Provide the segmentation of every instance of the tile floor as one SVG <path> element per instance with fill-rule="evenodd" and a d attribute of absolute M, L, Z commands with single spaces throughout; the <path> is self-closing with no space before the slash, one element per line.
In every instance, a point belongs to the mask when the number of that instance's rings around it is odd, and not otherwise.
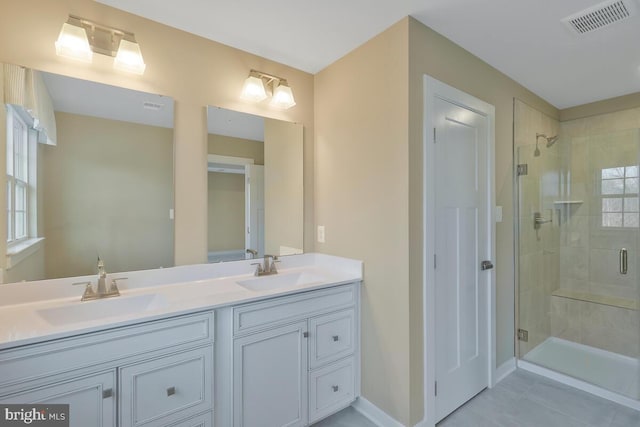
<path fill-rule="evenodd" d="M 545 378 L 522 370 L 518 370 L 506 378 L 495 387 L 484 391 L 439 423 L 437 427 L 640 427 L 640 412 L 635 411 Z M 352 408 L 348 408 L 314 425 L 314 427 L 377 427 L 373 423 Z"/>

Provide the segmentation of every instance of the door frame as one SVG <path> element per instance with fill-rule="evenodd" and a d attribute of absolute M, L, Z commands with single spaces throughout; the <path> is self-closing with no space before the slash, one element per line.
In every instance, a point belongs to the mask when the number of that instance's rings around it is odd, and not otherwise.
<path fill-rule="evenodd" d="M 208 154 L 207 159 L 207 174 L 211 172 L 237 174 L 244 176 L 245 207 L 245 226 L 244 231 L 245 239 L 245 250 L 249 247 L 250 237 L 247 232 L 250 226 L 250 207 L 247 177 L 249 167 L 255 163 L 255 160 L 251 158 L 218 155 L 214 154 Z M 245 251 L 245 259 L 252 259 L 252 257 Z M 207 228 L 209 225 L 208 223 L 209 217 L 207 213 Z M 207 261 L 209 254 L 207 247 Z"/>
<path fill-rule="evenodd" d="M 488 244 L 490 248 L 491 259 L 496 265 L 495 229 L 495 107 L 455 88 L 441 82 L 425 74 L 423 78 L 424 114 L 423 123 L 423 317 L 424 335 L 423 339 L 424 379 L 424 417 L 421 426 L 435 426 L 435 393 L 436 361 L 435 344 L 436 338 L 435 315 L 435 272 L 433 266 L 433 258 L 435 251 L 435 150 L 434 146 L 435 100 L 438 98 L 475 112 L 488 119 L 487 134 L 487 181 L 489 203 L 488 226 Z M 490 271 L 489 289 L 487 293 L 487 309 L 488 349 L 487 366 L 488 384 L 490 388 L 494 386 L 496 377 L 496 276 L 495 268 Z"/>

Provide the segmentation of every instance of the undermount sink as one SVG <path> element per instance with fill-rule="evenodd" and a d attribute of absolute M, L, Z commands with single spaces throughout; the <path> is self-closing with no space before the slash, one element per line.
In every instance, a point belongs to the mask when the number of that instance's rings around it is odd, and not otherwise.
<path fill-rule="evenodd" d="M 290 273 L 278 274 L 267 276 L 257 277 L 235 282 L 239 285 L 251 291 L 261 291 L 277 289 L 288 287 L 302 286 L 311 284 L 324 282 L 326 279 L 321 276 L 307 272 L 298 272 L 296 273 Z"/>
<path fill-rule="evenodd" d="M 161 309 L 169 305 L 164 296 L 156 294 L 145 294 L 134 296 L 125 296 L 113 297 L 105 299 L 82 302 L 74 302 L 68 305 L 38 310 L 37 313 L 40 317 L 50 324 L 56 326 L 96 320 Z"/>

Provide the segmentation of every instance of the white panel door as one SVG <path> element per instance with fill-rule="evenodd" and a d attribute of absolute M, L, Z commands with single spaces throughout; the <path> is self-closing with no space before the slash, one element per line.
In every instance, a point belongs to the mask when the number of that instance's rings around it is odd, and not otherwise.
<path fill-rule="evenodd" d="M 307 370 L 308 366 L 307 339 L 304 335 L 307 330 L 307 322 L 305 321 L 234 339 L 233 376 L 234 398 L 234 427 L 295 427 L 307 425 Z"/>
<path fill-rule="evenodd" d="M 490 275 L 480 269 L 483 260 L 490 260 L 489 229 L 488 220 L 490 212 L 488 197 L 488 118 L 474 111 L 439 98 L 435 102 L 435 285 L 436 412 L 437 422 L 488 386 L 488 325 L 487 300 L 490 283 Z"/>
<path fill-rule="evenodd" d="M 245 167 L 245 228 L 246 235 L 245 244 L 245 249 L 252 249 L 258 252 L 257 257 L 261 257 L 265 255 L 264 242 L 265 237 L 264 224 L 264 165 L 247 164 Z M 246 258 L 249 259 L 252 257 L 250 253 L 246 252 Z"/>

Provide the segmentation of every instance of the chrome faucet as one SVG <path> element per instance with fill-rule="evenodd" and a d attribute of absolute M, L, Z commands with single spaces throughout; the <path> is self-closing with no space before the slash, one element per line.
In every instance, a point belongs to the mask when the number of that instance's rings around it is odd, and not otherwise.
<path fill-rule="evenodd" d="M 254 273 L 255 276 L 273 275 L 278 273 L 275 263 L 279 262 L 277 256 L 271 255 L 264 255 L 264 259 L 263 263 L 253 263 L 250 265 L 256 265 L 256 269 Z"/>
<path fill-rule="evenodd" d="M 72 285 L 86 285 L 85 290 L 80 301 L 85 301 L 106 298 L 121 295 L 117 286 L 117 281 L 119 280 L 128 279 L 125 277 L 112 279 L 110 285 L 107 285 L 107 275 L 104 264 L 100 257 L 98 257 L 98 277 L 96 291 L 94 289 L 91 281 L 75 283 Z"/>

